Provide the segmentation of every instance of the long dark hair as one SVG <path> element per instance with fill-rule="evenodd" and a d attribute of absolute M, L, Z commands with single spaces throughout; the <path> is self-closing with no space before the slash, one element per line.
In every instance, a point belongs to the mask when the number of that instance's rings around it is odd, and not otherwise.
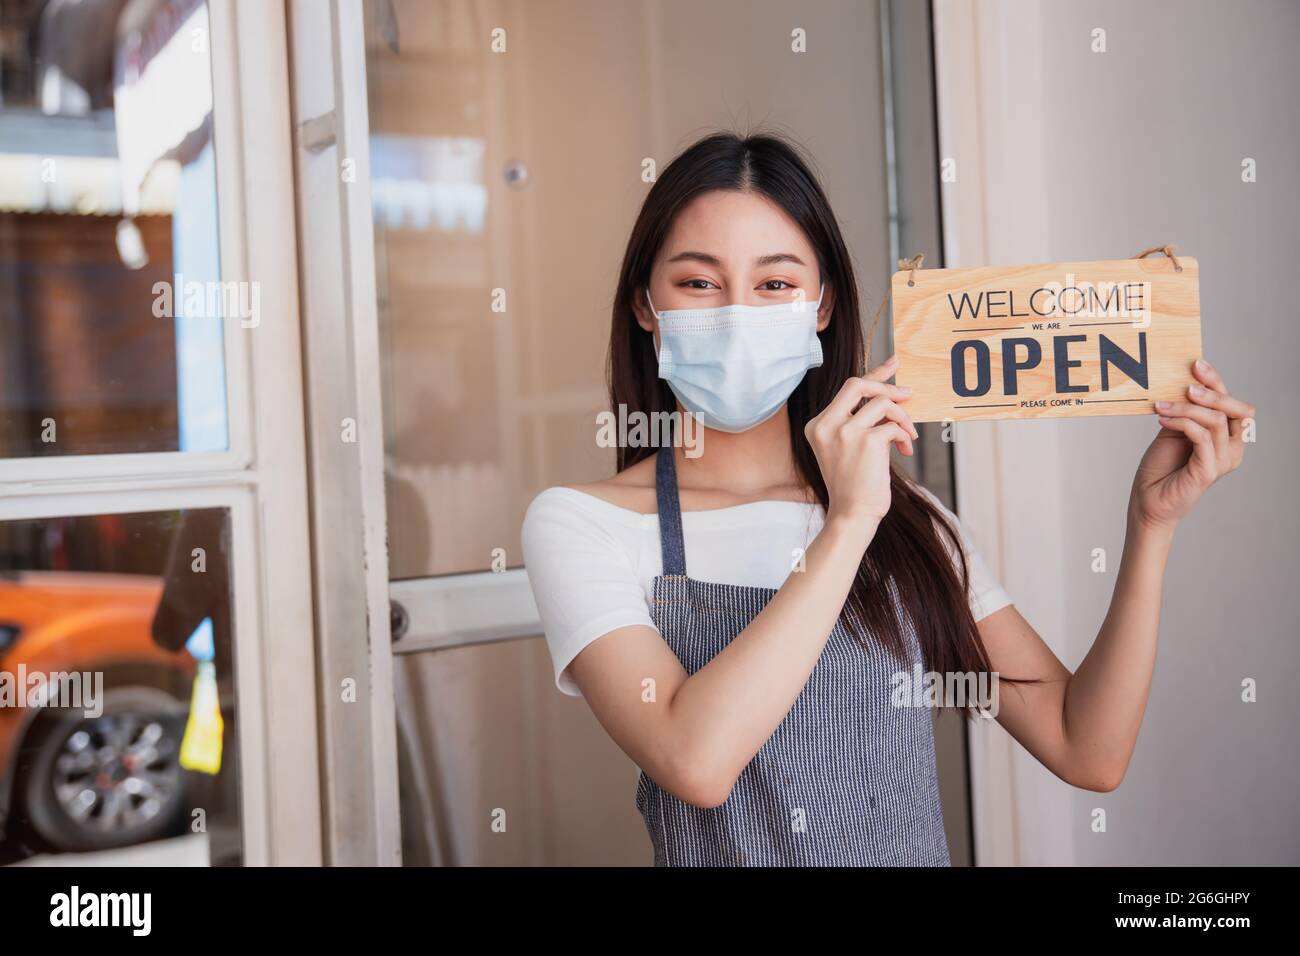
<path fill-rule="evenodd" d="M 793 456 L 799 475 L 824 507 L 829 507 L 828 490 L 804 431 L 805 424 L 827 406 L 847 379 L 865 372 L 858 292 L 850 256 L 826 196 L 796 146 L 774 135 L 718 133 L 697 141 L 664 168 L 646 198 L 627 243 L 612 311 L 608 382 L 612 407 L 648 413 L 676 411 L 676 400 L 665 380 L 660 379 L 652 334 L 638 326 L 633 303 L 642 300 L 653 265 L 676 215 L 695 197 L 714 190 L 753 191 L 775 202 L 800 226 L 815 250 L 822 279 L 835 294 L 828 327 L 820 333 L 824 364 L 809 371 L 787 402 Z M 848 614 L 902 661 L 907 661 L 906 632 L 909 620 L 915 631 L 927 669 L 944 674 L 989 672 L 990 664 L 968 604 L 969 572 L 959 536 L 943 514 L 903 473 L 891 465 L 891 504 L 859 566 L 846 603 Z M 618 448 L 619 472 L 651 455 L 651 447 Z"/>

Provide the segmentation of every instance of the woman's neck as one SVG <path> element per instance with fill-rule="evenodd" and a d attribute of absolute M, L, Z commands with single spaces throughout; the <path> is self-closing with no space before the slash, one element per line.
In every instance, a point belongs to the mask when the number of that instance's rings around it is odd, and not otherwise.
<path fill-rule="evenodd" d="M 791 435 L 787 410 L 783 407 L 778 413 L 759 425 L 739 433 L 729 433 L 702 427 L 696 437 L 699 455 L 688 456 L 675 448 L 679 484 L 683 489 L 706 490 L 722 490 L 745 498 L 774 489 L 802 485 L 802 479 L 795 466 L 791 450 Z"/>

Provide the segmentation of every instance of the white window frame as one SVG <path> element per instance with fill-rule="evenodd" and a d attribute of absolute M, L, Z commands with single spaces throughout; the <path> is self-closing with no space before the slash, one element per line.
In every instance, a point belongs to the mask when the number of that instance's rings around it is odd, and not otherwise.
<path fill-rule="evenodd" d="M 304 419 L 285 10 L 278 4 L 208 0 L 210 13 L 221 274 L 222 281 L 256 281 L 260 284 L 262 315 L 258 328 L 242 329 L 238 318 L 226 319 L 225 344 L 229 447 L 226 452 L 87 455 L 0 460 L 0 520 L 209 507 L 231 510 L 231 556 L 242 833 L 245 865 L 319 865 L 322 859 L 320 781 Z"/>

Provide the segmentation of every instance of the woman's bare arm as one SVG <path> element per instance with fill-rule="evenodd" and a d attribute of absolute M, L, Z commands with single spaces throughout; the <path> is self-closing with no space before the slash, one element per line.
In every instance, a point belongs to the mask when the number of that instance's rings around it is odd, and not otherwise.
<path fill-rule="evenodd" d="M 1039 678 L 1041 684 L 999 684 L 999 722 L 1048 769 L 1067 782 L 1089 790 L 1111 791 L 1122 781 L 1133 752 L 1149 694 L 1156 656 L 1163 579 L 1176 525 L 1215 481 L 1239 467 L 1244 456 L 1244 431 L 1256 414 L 1254 407 L 1232 396 L 1218 372 L 1201 359 L 1191 369 L 1198 383 L 1188 388 L 1188 401 L 1157 404 L 1162 427 L 1138 467 L 1129 504 L 1125 546 L 1108 613 L 1089 652 L 1072 676 L 1014 607 L 995 612 L 978 625 L 994 671 L 1011 678 Z"/>
<path fill-rule="evenodd" d="M 1168 535 L 1130 525 L 1109 611 L 1089 652 L 1073 676 L 1013 605 L 992 614 L 977 625 L 994 671 L 1004 677 L 1037 679 L 1040 683 L 1022 684 L 999 682 L 997 719 L 1014 738 L 1049 770 L 1071 785 L 1094 791 L 1111 791 L 1121 783 L 1135 746 L 1150 689 L 1155 664 L 1163 574 L 1170 544 Z"/>

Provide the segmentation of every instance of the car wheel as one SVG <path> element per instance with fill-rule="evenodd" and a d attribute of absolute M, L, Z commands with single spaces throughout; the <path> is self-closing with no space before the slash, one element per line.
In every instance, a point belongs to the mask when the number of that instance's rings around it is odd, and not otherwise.
<path fill-rule="evenodd" d="M 55 851 L 94 851 L 130 846 L 183 831 L 186 808 L 187 773 L 180 765 L 179 756 L 186 716 L 185 705 L 158 688 L 120 688 L 105 693 L 103 711 L 99 717 L 86 717 L 81 711 L 59 711 L 46 714 L 32 744 L 20 788 L 20 816 L 31 836 Z"/>

